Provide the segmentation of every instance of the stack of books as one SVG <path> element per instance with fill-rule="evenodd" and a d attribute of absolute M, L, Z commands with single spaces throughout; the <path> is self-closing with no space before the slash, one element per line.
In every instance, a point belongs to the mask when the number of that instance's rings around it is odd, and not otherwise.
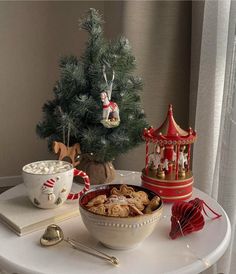
<path fill-rule="evenodd" d="M 31 202 L 27 196 L 24 195 L 6 200 L 0 201 L 0 222 L 5 224 L 13 231 L 19 236 L 22 236 L 40 229 L 44 228 L 48 225 L 60 222 L 79 215 L 79 208 L 78 201 L 71 202 L 69 203 L 65 202 L 62 206 L 54 209 L 41 209 L 34 206 Z"/>

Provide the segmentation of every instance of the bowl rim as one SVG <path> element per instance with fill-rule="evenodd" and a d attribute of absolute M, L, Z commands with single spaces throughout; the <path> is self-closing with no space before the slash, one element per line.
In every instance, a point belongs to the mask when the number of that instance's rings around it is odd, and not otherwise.
<path fill-rule="evenodd" d="M 104 217 L 112 219 L 112 218 L 117 220 L 120 219 L 124 220 L 127 219 L 135 219 L 142 218 L 145 216 L 150 216 L 156 213 L 162 209 L 163 207 L 163 201 L 160 195 L 149 189 L 142 186 L 129 184 L 116 183 L 114 184 L 102 184 L 95 186 L 94 186 L 80 196 L 79 201 L 79 207 L 88 213 L 92 215 Z M 151 212 L 153 213 L 146 213 L 142 215 L 130 216 L 125 217 L 117 216 L 109 216 L 89 211 L 85 206 L 81 204 L 81 201 L 87 194 L 97 190 L 102 187 L 115 187 L 121 185 L 126 185 L 129 187 L 136 187 L 145 192 L 146 191 L 147 191 L 154 196 L 158 196 L 159 197 L 161 202 L 158 208 L 153 211 Z"/>

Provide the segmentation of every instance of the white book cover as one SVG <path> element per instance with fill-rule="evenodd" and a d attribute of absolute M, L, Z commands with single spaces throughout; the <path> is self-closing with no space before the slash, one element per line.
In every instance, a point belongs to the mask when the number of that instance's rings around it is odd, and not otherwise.
<path fill-rule="evenodd" d="M 5 224 L 11 229 L 19 236 L 22 236 L 45 227 L 50 224 L 59 222 L 79 215 L 79 208 L 78 201 L 66 202 L 61 206 L 57 208 L 53 209 L 41 209 L 34 206 L 31 202 L 27 196 L 24 195 L 6 200 L 0 201 L 0 221 Z"/>

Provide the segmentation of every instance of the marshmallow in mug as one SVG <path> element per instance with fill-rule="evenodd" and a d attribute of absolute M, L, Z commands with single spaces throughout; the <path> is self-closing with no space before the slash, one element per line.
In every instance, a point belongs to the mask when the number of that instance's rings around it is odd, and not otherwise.
<path fill-rule="evenodd" d="M 36 162 L 26 165 L 23 169 L 25 172 L 33 174 L 53 174 L 63 172 L 71 169 L 71 165 L 61 161 L 39 161 L 41 162 Z"/>

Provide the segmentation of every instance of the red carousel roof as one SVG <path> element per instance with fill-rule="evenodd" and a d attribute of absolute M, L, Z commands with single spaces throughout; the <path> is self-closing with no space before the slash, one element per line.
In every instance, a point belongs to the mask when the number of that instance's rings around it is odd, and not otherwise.
<path fill-rule="evenodd" d="M 156 142 L 161 144 L 159 145 L 170 144 L 189 144 L 194 142 L 197 136 L 195 131 L 191 128 L 190 128 L 186 131 L 180 128 L 180 127 L 175 121 L 173 116 L 173 112 L 172 105 L 169 105 L 167 116 L 165 120 L 161 126 L 159 128 L 155 129 L 152 127 L 148 129 L 144 129 L 143 135 L 146 141 L 151 141 Z"/>

